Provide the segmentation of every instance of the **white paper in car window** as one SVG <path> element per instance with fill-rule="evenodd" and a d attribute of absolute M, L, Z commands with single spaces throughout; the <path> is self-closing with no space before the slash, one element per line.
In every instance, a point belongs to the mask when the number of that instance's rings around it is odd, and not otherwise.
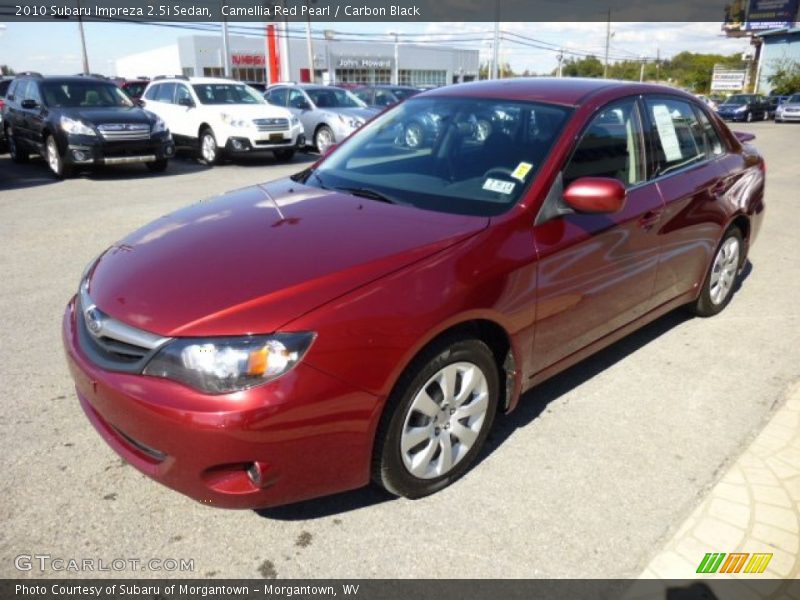
<path fill-rule="evenodd" d="M 482 186 L 484 190 L 505 194 L 511 194 L 515 187 L 514 182 L 508 182 L 492 178 L 488 178 Z"/>
<path fill-rule="evenodd" d="M 666 105 L 660 104 L 652 106 L 652 112 L 659 135 L 662 148 L 665 154 L 665 157 L 668 162 L 679 161 L 683 159 L 672 116 Z"/>

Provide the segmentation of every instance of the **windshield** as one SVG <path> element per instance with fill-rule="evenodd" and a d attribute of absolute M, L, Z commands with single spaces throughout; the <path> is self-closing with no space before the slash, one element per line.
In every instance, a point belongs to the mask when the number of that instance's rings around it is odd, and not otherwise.
<path fill-rule="evenodd" d="M 348 90 L 330 87 L 331 88 L 308 88 L 304 90 L 317 108 L 359 108 L 367 106 Z"/>
<path fill-rule="evenodd" d="M 265 104 L 266 102 L 258 92 L 248 86 L 242 84 L 238 84 L 216 83 L 218 84 L 197 84 L 192 86 L 197 94 L 199 101 L 203 104 L 219 105 L 232 104 Z"/>
<path fill-rule="evenodd" d="M 791 96 L 790 96 L 786 99 L 784 103 L 799 104 L 800 104 L 800 94 L 795 94 Z"/>
<path fill-rule="evenodd" d="M 568 108 L 540 103 L 453 97 L 421 98 L 412 99 L 383 114 L 355 134 L 316 169 L 303 172 L 298 179 L 313 186 L 346 191 L 367 197 L 443 212 L 489 216 L 503 213 L 516 203 L 535 176 L 558 136 L 570 112 Z"/>
<path fill-rule="evenodd" d="M 752 100 L 752 96 L 744 95 L 733 95 L 724 103 L 728 104 L 737 105 L 742 105 L 746 104 Z"/>
<path fill-rule="evenodd" d="M 391 89 L 392 93 L 397 97 L 399 101 L 403 101 L 407 99 L 420 93 L 420 90 L 408 89 L 404 89 Z"/>
<path fill-rule="evenodd" d="M 96 81 L 87 80 L 72 82 L 46 82 L 41 85 L 44 103 L 49 107 L 62 108 L 85 107 L 130 107 L 134 105 L 128 96 L 115 85 Z"/>

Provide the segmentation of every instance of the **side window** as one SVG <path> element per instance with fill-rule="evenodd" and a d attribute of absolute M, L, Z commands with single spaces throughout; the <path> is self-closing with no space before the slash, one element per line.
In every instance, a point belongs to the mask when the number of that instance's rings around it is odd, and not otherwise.
<path fill-rule="evenodd" d="M 26 91 L 26 99 L 34 100 L 37 104 L 42 105 L 42 99 L 38 84 L 34 81 L 29 81 Z"/>
<path fill-rule="evenodd" d="M 375 93 L 375 105 L 380 106 L 388 106 L 394 103 L 395 101 L 391 93 L 384 90 L 377 90 Z"/>
<path fill-rule="evenodd" d="M 297 89 L 292 89 L 289 93 L 288 100 L 289 106 L 293 108 L 304 108 L 308 103 L 303 92 Z"/>
<path fill-rule="evenodd" d="M 176 85 L 175 83 L 165 83 L 160 85 L 157 97 L 155 99 L 160 102 L 169 103 L 173 103 L 174 94 Z"/>
<path fill-rule="evenodd" d="M 16 86 L 14 92 L 15 99 L 20 102 L 27 98 L 27 88 L 29 83 L 30 82 L 26 80 L 16 81 Z"/>
<path fill-rule="evenodd" d="M 706 159 L 705 133 L 696 115 L 689 102 L 677 99 L 652 97 L 646 99 L 648 118 L 650 122 L 650 133 L 653 151 L 653 172 L 655 176 L 666 174 L 702 160 Z"/>
<path fill-rule="evenodd" d="M 639 183 L 645 180 L 640 121 L 636 100 L 632 98 L 611 104 L 600 111 L 594 118 L 578 143 L 563 173 L 564 186 L 568 185 L 575 180 L 582 177 L 605 177 L 618 179 L 628 187 Z"/>
<path fill-rule="evenodd" d="M 269 91 L 266 100 L 271 104 L 279 106 L 286 106 L 287 92 L 287 88 L 276 88 Z"/>
<path fill-rule="evenodd" d="M 191 94 L 187 86 L 180 84 L 176 85 L 175 99 L 175 103 L 178 104 L 182 100 L 188 99 L 193 101 Z"/>
<path fill-rule="evenodd" d="M 155 101 L 159 92 L 160 85 L 156 84 L 149 87 L 144 94 L 144 98 L 148 100 Z"/>
<path fill-rule="evenodd" d="M 705 136 L 706 153 L 709 157 L 720 156 L 725 152 L 725 147 L 717 130 L 702 109 L 695 107 L 699 122 Z"/>
<path fill-rule="evenodd" d="M 360 89 L 353 92 L 359 99 L 368 104 L 371 104 L 371 100 L 372 90 L 368 88 L 364 89 Z"/>

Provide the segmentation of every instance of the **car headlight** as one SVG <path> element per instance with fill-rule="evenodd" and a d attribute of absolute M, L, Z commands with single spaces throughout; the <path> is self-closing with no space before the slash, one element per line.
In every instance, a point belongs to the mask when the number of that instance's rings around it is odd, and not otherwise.
<path fill-rule="evenodd" d="M 158 117 L 152 127 L 152 133 L 157 133 L 164 132 L 168 130 L 167 126 L 164 120 Z"/>
<path fill-rule="evenodd" d="M 339 120 L 348 127 L 352 129 L 356 129 L 363 125 L 365 121 L 358 118 L 353 117 L 353 118 L 342 115 L 338 115 Z"/>
<path fill-rule="evenodd" d="M 199 339 L 193 338 L 178 338 L 164 345 L 145 367 L 142 374 L 176 380 L 205 393 L 220 394 L 243 390 L 271 381 L 287 373 L 299 362 L 314 340 L 315 334 L 306 332 L 293 333 L 280 333 L 269 335 Z"/>
<path fill-rule="evenodd" d="M 65 116 L 61 116 L 60 121 L 60 126 L 66 133 L 92 136 L 96 136 L 95 130 L 81 120 L 73 119 Z"/>
<path fill-rule="evenodd" d="M 227 113 L 221 113 L 220 116 L 221 120 L 226 124 L 233 127 L 245 127 L 249 126 L 249 121 L 242 119 L 237 118 Z"/>
<path fill-rule="evenodd" d="M 745 105 L 738 107 L 735 110 L 735 112 L 742 112 L 746 110 L 747 110 L 747 106 Z"/>
<path fill-rule="evenodd" d="M 293 115 L 290 120 L 290 123 L 292 127 L 298 126 L 300 125 L 300 121 L 298 117 Z"/>

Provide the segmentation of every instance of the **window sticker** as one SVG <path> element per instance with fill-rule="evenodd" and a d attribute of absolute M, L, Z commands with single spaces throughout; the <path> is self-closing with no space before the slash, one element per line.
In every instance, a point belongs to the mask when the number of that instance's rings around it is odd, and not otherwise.
<path fill-rule="evenodd" d="M 516 184 L 512 182 L 508 182 L 492 178 L 488 178 L 482 186 L 484 190 L 505 194 L 511 194 L 514 189 Z"/>
<path fill-rule="evenodd" d="M 664 152 L 667 162 L 681 161 L 683 158 L 675 128 L 672 115 L 666 105 L 660 104 L 652 106 L 652 112 L 659 135 L 661 145 Z"/>
<path fill-rule="evenodd" d="M 512 177 L 520 181 L 524 181 L 526 176 L 530 172 L 534 165 L 526 162 L 520 162 L 511 174 L 511 178 Z"/>

